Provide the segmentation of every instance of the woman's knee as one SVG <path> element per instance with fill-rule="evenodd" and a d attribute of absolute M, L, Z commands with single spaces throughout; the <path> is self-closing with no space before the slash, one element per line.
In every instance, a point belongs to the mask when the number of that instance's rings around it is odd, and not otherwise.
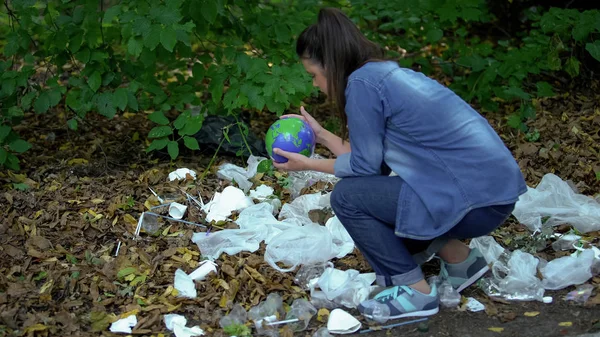
<path fill-rule="evenodd" d="M 331 206 L 334 212 L 337 213 L 343 212 L 344 209 L 348 208 L 348 202 L 347 198 L 348 194 L 351 190 L 351 179 L 345 178 L 336 183 L 330 197 Z"/>

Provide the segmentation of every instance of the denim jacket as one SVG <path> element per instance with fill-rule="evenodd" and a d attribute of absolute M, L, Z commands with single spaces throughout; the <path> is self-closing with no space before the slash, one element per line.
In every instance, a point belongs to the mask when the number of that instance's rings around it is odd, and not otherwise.
<path fill-rule="evenodd" d="M 508 149 L 487 120 L 451 90 L 421 73 L 399 67 L 396 62 L 370 62 L 350 74 L 345 92 L 349 137 L 351 152 L 338 156 L 334 164 L 335 175 L 339 178 L 387 174 L 383 169 L 388 167 L 405 181 L 399 196 L 395 232 L 396 236 L 424 240 L 432 239 L 446 232 L 459 222 L 470 210 L 480 207 L 513 203 L 528 189 L 519 167 Z"/>

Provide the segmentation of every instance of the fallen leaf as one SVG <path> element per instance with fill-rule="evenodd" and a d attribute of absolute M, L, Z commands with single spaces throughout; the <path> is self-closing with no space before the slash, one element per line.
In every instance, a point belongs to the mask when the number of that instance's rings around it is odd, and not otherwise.
<path fill-rule="evenodd" d="M 560 322 L 558 325 L 562 327 L 570 327 L 572 326 L 572 322 L 568 321 L 570 322 Z"/>
<path fill-rule="evenodd" d="M 504 331 L 504 328 L 498 327 L 489 327 L 488 330 L 495 332 L 500 333 Z"/>
<path fill-rule="evenodd" d="M 514 320 L 517 316 L 518 315 L 514 312 L 502 312 L 498 314 L 498 317 L 501 322 L 504 323 Z"/>
<path fill-rule="evenodd" d="M 88 162 L 89 161 L 83 158 L 75 158 L 70 160 L 66 163 L 70 166 L 76 165 L 79 164 L 87 164 Z"/>
<path fill-rule="evenodd" d="M 43 331 L 47 329 L 48 328 L 44 325 L 40 324 L 36 324 L 25 328 L 24 333 L 24 335 L 34 335 L 33 332 L 38 331 Z"/>
<path fill-rule="evenodd" d="M 330 313 L 328 309 L 324 308 L 322 308 L 318 310 L 317 316 L 317 320 L 320 322 L 325 322 L 327 319 Z"/>
<path fill-rule="evenodd" d="M 526 312 L 525 311 L 524 316 L 529 317 L 535 317 L 539 315 L 541 313 L 537 312 Z"/>

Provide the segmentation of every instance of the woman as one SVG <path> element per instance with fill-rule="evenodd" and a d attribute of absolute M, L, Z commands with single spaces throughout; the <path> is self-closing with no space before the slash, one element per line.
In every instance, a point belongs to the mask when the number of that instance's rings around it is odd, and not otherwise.
<path fill-rule="evenodd" d="M 368 318 L 374 301 L 389 305 L 392 318 L 433 315 L 440 309 L 436 286 L 427 284 L 419 264 L 435 253 L 441 260 L 441 273 L 459 292 L 479 279 L 489 268 L 481 253 L 475 249 L 471 250 L 459 240 L 487 235 L 502 224 L 510 215 L 519 196 L 526 191 L 526 185 L 521 172 L 510 152 L 485 118 L 449 89 L 420 73 L 398 67 L 397 63 L 383 60 L 383 50 L 364 37 L 350 19 L 338 9 L 322 9 L 319 14 L 317 23 L 306 28 L 298 38 L 296 50 L 306 70 L 313 78 L 313 84 L 323 91 L 334 105 L 343 123 L 342 138 L 324 129 L 301 107 L 301 115 L 314 129 L 318 142 L 329 148 L 337 159 L 311 159 L 302 155 L 274 149 L 276 153 L 289 159 L 286 163 L 274 163 L 277 168 L 285 170 L 313 170 L 330 173 L 342 178 L 335 186 L 331 196 L 332 208 L 376 273 L 377 283 L 386 289 L 360 305 L 359 310 Z M 398 175 L 389 176 L 390 169 Z M 348 134 L 349 142 L 343 141 Z"/>

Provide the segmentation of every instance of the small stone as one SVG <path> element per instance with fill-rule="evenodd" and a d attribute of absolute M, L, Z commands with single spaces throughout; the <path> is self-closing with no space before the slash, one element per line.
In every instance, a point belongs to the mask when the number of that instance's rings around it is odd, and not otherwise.
<path fill-rule="evenodd" d="M 424 322 L 419 324 L 417 329 L 418 329 L 419 332 L 428 332 L 429 330 L 429 324 Z"/>

